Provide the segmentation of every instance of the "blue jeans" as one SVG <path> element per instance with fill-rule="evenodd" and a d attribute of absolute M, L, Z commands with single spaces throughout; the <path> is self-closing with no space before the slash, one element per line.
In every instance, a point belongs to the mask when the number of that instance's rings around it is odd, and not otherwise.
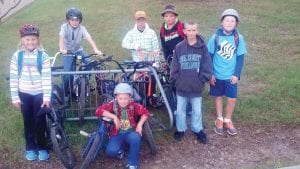
<path fill-rule="evenodd" d="M 65 72 L 72 71 L 76 71 L 76 58 L 75 56 L 71 56 L 67 54 L 65 57 L 63 54 L 63 64 L 64 70 Z M 63 75 L 63 85 L 64 93 L 67 95 L 71 93 L 72 92 L 73 84 L 73 75 Z M 75 53 L 76 55 L 87 56 L 87 53 L 83 50 L 82 50 Z"/>
<path fill-rule="evenodd" d="M 202 118 L 202 97 L 191 97 L 190 100 L 192 108 L 191 123 L 191 129 L 192 131 L 197 133 L 203 129 Z M 177 99 L 177 103 L 176 120 L 176 127 L 177 131 L 181 132 L 185 132 L 187 128 L 186 119 L 186 109 L 188 101 L 189 98 L 178 95 L 176 95 Z"/>
<path fill-rule="evenodd" d="M 111 138 L 110 139 L 107 145 L 106 150 L 107 155 L 115 157 L 117 156 L 119 151 L 122 150 L 122 147 L 124 144 L 125 143 L 129 145 L 129 151 L 128 160 L 128 164 L 131 165 L 138 166 L 138 155 L 140 148 L 141 137 L 137 132 L 133 131 L 130 132 L 117 134 Z"/>

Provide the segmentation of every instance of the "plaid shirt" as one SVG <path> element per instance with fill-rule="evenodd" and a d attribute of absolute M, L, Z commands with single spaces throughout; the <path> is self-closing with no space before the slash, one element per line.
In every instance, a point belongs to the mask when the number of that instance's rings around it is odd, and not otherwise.
<path fill-rule="evenodd" d="M 137 29 L 137 25 L 126 34 L 122 42 L 122 47 L 127 49 L 131 50 L 132 56 L 133 61 L 141 61 L 137 53 L 137 49 L 139 48 L 143 50 L 144 51 L 152 52 L 155 51 L 159 51 L 159 45 L 157 36 L 154 30 L 150 29 L 147 23 L 143 32 L 141 32 Z"/>

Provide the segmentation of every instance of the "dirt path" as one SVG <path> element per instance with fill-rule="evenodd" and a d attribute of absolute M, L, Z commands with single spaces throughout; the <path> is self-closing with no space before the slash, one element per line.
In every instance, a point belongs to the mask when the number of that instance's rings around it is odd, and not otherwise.
<path fill-rule="evenodd" d="M 171 133 L 161 134 L 157 141 L 158 149 L 158 153 L 155 157 L 151 156 L 146 146 L 144 145 L 140 155 L 140 168 L 143 169 L 204 169 L 251 169 L 258 168 L 262 169 L 266 168 L 275 168 L 300 164 L 300 128 L 283 126 L 244 126 L 237 124 L 239 134 L 234 137 L 216 135 L 211 129 L 207 129 L 209 139 L 209 143 L 205 145 L 198 143 L 194 135 L 190 131 L 180 143 L 176 141 L 172 138 Z M 63 168 L 56 156 L 51 151 L 51 159 L 47 162 L 27 162 L 22 159 L 13 164 L 5 164 L 8 159 L 2 159 L 0 163 L 0 168 L 29 168 L 33 169 L 44 168 L 48 169 L 59 168 Z M 126 164 L 126 160 L 118 160 L 106 157 L 102 157 L 97 159 L 91 167 L 92 168 L 118 169 L 123 168 Z M 77 157 L 76 168 L 80 165 L 80 152 L 76 152 Z"/>

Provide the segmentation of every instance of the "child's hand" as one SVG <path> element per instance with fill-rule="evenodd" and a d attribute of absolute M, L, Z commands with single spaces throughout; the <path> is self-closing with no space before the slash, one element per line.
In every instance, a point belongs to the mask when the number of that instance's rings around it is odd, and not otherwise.
<path fill-rule="evenodd" d="M 96 49 L 94 50 L 95 54 L 96 54 L 100 56 L 104 55 L 103 54 L 100 50 Z"/>
<path fill-rule="evenodd" d="M 67 55 L 67 50 L 63 49 L 65 50 L 61 50 L 60 53 L 65 55 L 66 53 Z"/>
<path fill-rule="evenodd" d="M 213 86 L 215 86 L 216 80 L 215 76 L 212 76 L 210 80 L 209 79 L 209 84 Z"/>
<path fill-rule="evenodd" d="M 238 81 L 238 77 L 236 76 L 232 76 L 231 81 L 230 79 L 231 84 L 236 84 Z"/>
<path fill-rule="evenodd" d="M 120 126 L 120 121 L 116 115 L 113 119 L 116 129 L 119 130 Z"/>
<path fill-rule="evenodd" d="M 136 132 L 140 134 L 142 137 L 142 126 L 141 125 L 137 125 L 136 130 Z"/>
<path fill-rule="evenodd" d="M 20 110 L 21 104 L 20 102 L 15 102 L 17 103 L 13 103 L 13 106 L 17 108 L 19 110 Z"/>

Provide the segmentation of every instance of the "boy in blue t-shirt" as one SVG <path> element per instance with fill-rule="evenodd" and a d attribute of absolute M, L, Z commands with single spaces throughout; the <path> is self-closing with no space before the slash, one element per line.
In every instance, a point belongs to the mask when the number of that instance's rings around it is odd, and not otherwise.
<path fill-rule="evenodd" d="M 244 56 L 247 52 L 245 42 L 243 36 L 239 34 L 236 28 L 238 23 L 241 20 L 237 11 L 233 9 L 226 9 L 221 16 L 221 27 L 217 29 L 216 33 L 209 39 L 208 45 L 208 50 L 212 58 L 213 64 L 213 75 L 209 82 L 210 82 L 210 95 L 215 96 L 215 103 L 217 116 L 217 120 L 215 122 L 215 127 L 214 131 L 218 134 L 223 135 L 223 128 L 226 129 L 228 134 L 232 135 L 236 135 L 237 131 L 232 122 L 232 115 L 234 111 L 236 103 L 237 93 L 237 84 L 241 74 L 244 62 Z M 223 120 L 223 96 L 227 96 L 227 104 L 225 110 L 225 117 Z"/>

